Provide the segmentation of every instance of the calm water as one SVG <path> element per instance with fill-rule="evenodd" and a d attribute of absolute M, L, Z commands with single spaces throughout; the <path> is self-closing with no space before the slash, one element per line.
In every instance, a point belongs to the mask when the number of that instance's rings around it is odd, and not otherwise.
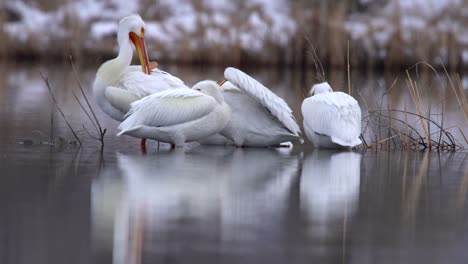
<path fill-rule="evenodd" d="M 102 121 L 109 130 L 104 151 L 100 152 L 96 142 L 87 138 L 82 149 L 69 145 L 49 146 L 50 138 L 73 139 L 57 113 L 51 119 L 52 103 L 38 72 L 48 75 L 65 112 L 83 139 L 87 137 L 80 125 L 90 126 L 69 93 L 76 84 L 67 64 L 26 66 L 0 63 L 0 190 L 0 263 L 303 263 L 465 263 L 468 259 L 468 170 L 468 153 L 371 152 L 345 152 L 315 151 L 308 147 L 272 149 L 239 149 L 228 147 L 208 147 L 189 144 L 183 149 L 170 150 L 163 144 L 159 151 L 154 143 L 149 144 L 148 156 L 140 154 L 137 139 L 114 137 L 117 124 L 98 111 Z M 312 76 L 272 70 L 262 71 L 252 69 L 253 75 L 269 86 L 299 112 L 303 92 L 300 88 L 312 84 Z M 437 105 L 437 98 L 446 98 L 450 91 L 435 89 L 421 91 L 422 101 L 432 102 L 435 110 L 444 109 L 444 122 L 466 129 L 464 118 L 452 96 L 442 105 Z M 370 102 L 380 97 L 393 82 L 395 76 L 353 74 L 354 86 Z M 223 69 L 202 69 L 168 68 L 190 84 L 205 78 L 219 79 Z M 402 107 L 406 96 L 404 84 L 394 87 L 401 92 L 389 97 L 387 103 L 394 107 Z M 87 87 L 92 80 L 96 66 L 80 68 L 80 78 Z M 330 73 L 331 82 L 336 87 L 346 87 L 346 74 Z M 433 78 L 421 81 L 435 87 Z"/>

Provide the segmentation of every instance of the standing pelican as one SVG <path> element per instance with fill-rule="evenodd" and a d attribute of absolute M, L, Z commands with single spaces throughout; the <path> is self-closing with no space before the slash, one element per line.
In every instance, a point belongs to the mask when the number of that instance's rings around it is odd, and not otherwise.
<path fill-rule="evenodd" d="M 340 148 L 353 147 L 362 143 L 359 137 L 361 133 L 361 110 L 356 100 L 351 96 L 342 92 L 334 92 L 327 81 L 319 84 L 315 84 L 312 88 L 310 92 L 311 97 L 305 99 L 302 104 L 302 109 L 304 129 L 306 136 L 310 139 L 316 148 Z"/>
<path fill-rule="evenodd" d="M 118 135 L 128 135 L 140 138 L 148 138 L 163 142 L 175 144 L 177 146 L 182 146 L 184 142 L 197 141 L 217 133 L 223 129 L 229 121 L 230 115 L 230 109 L 224 101 L 219 85 L 212 81 L 203 81 L 198 83 L 191 89 L 172 89 L 148 96 L 131 104 L 131 110 L 127 113 L 126 118 L 119 127 L 121 131 Z"/>
<path fill-rule="evenodd" d="M 301 140 L 300 130 L 292 114 L 292 111 L 284 100 L 273 93 L 267 88 L 253 78 L 241 71 L 234 68 L 230 67 L 225 69 L 224 76 L 226 80 L 219 81 L 219 83 L 223 89 L 223 94 L 226 101 L 232 111 L 231 118 L 229 122 L 220 134 L 234 141 L 236 146 L 266 147 L 271 146 L 277 146 L 284 142 L 296 140 Z"/>
<path fill-rule="evenodd" d="M 93 86 L 93 92 L 97 103 L 104 112 L 117 121 L 122 121 L 125 115 L 130 109 L 131 103 L 151 94 L 174 88 L 188 88 L 181 80 L 165 72 L 152 68 L 156 67 L 155 63 L 150 64 L 144 39 L 145 29 L 145 23 L 139 15 L 131 15 L 122 19 L 119 24 L 118 34 L 117 38 L 119 47 L 119 52 L 117 57 L 104 63 L 98 70 L 96 76 Z M 133 54 L 131 42 L 134 44 L 140 61 L 141 67 L 137 66 L 130 66 Z M 143 149 L 145 145 L 145 139 L 142 139 L 141 144 Z"/>
<path fill-rule="evenodd" d="M 172 88 L 188 88 L 181 80 L 167 73 L 156 69 L 152 71 L 152 68 L 149 62 L 144 38 L 145 30 L 145 24 L 139 15 L 131 15 L 122 19 L 119 24 L 118 37 L 119 52 L 117 57 L 104 63 L 98 70 L 96 76 L 93 86 L 94 95 L 99 106 L 104 112 L 117 121 L 122 121 L 125 114 L 129 111 L 131 103 L 144 97 L 151 94 Z M 130 66 L 133 54 L 131 42 L 134 44 L 141 64 L 141 71 L 139 66 Z"/>

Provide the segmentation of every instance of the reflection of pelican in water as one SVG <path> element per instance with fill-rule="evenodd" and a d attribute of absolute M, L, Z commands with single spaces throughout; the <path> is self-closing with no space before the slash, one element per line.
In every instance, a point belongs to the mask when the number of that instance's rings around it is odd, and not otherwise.
<path fill-rule="evenodd" d="M 234 257 L 244 257 L 250 254 L 268 255 L 272 252 L 270 246 L 274 244 L 284 248 L 287 242 L 289 209 L 294 201 L 291 201 L 291 193 L 298 192 L 298 176 L 299 162 L 297 158 L 273 149 L 237 149 L 232 158 L 225 166 L 228 174 L 223 186 L 221 214 L 221 249 Z"/>
<path fill-rule="evenodd" d="M 301 181 L 300 193 L 301 201 L 301 210 L 304 211 L 307 218 L 310 222 L 316 222 L 327 225 L 341 219 L 347 214 L 352 213 L 355 209 L 359 194 L 360 176 L 360 167 L 361 155 L 356 153 L 350 152 L 316 151 L 304 159 Z"/>
<path fill-rule="evenodd" d="M 115 220 L 95 216 L 95 219 L 115 223 L 113 233 L 114 263 L 138 263 L 142 253 L 156 254 L 155 258 L 171 255 L 177 255 L 177 249 L 189 243 L 192 250 L 197 251 L 207 247 L 215 250 L 221 243 L 241 239 L 247 239 L 260 229 L 270 229 L 272 233 L 276 233 L 270 222 L 280 223 L 286 212 L 290 190 L 298 168 L 298 161 L 286 154 L 282 154 L 273 149 L 246 149 L 199 147 L 188 152 L 178 151 L 157 154 L 157 156 L 118 156 L 118 164 L 124 176 L 121 199 L 110 198 L 119 201 L 114 214 L 107 213 Z M 108 199 L 93 191 L 93 205 L 106 205 L 94 199 Z M 106 208 L 94 208 L 95 215 L 106 213 Z M 152 246 L 141 246 L 142 242 L 147 243 Z M 93 223 L 98 227 L 104 224 Z M 241 227 L 244 232 L 238 232 Z"/>
<path fill-rule="evenodd" d="M 142 243 L 150 241 L 156 243 L 160 242 L 164 245 L 170 242 L 173 233 L 183 236 L 187 234 L 185 225 L 193 225 L 199 229 L 211 229 L 216 223 L 199 220 L 215 219 L 219 206 L 219 198 L 220 181 L 223 171 L 216 163 L 216 158 L 204 155 L 197 155 L 180 151 L 175 151 L 147 157 L 120 155 L 118 159 L 119 166 L 123 173 L 126 185 L 126 190 L 122 204 L 121 213 L 117 216 L 114 234 L 114 264 L 127 263 L 139 263 L 144 249 L 151 252 L 154 248 L 143 247 Z"/>
<path fill-rule="evenodd" d="M 361 155 L 353 152 L 338 152 L 330 151 L 315 151 L 307 156 L 304 160 L 300 186 L 300 201 L 301 211 L 305 219 L 307 236 L 313 241 L 321 241 L 320 246 L 322 250 L 319 252 L 324 256 L 337 256 L 336 252 L 326 252 L 333 249 L 340 243 L 342 244 L 341 259 L 344 264 L 347 254 L 346 245 L 349 222 L 356 208 L 359 196 L 360 178 L 360 169 Z"/>

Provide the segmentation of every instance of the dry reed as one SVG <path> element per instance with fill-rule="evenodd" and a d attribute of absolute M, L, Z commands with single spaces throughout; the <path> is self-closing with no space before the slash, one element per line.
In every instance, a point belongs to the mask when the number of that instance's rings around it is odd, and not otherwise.
<path fill-rule="evenodd" d="M 466 146 L 468 142 L 462 129 L 456 126 L 452 127 L 445 127 L 443 120 L 443 103 L 446 98 L 441 99 L 442 109 L 440 114 L 435 114 L 431 113 L 431 104 L 429 103 L 425 112 L 420 94 L 417 81 L 412 78 L 409 70 L 414 68 L 415 65 L 405 71 L 407 88 L 411 98 L 411 102 L 416 112 L 407 111 L 407 102 L 405 98 L 404 109 L 394 109 L 388 106 L 384 109 L 383 104 L 384 97 L 388 95 L 395 82 L 382 96 L 376 103 L 376 108 L 371 108 L 361 95 L 367 110 L 367 114 L 363 119 L 363 134 L 365 133 L 372 139 L 368 145 L 365 140 L 363 145 L 365 148 L 380 149 L 401 149 L 449 151 L 455 151 L 463 149 L 464 145 L 452 134 L 451 130 L 457 128 L 463 139 Z M 446 71 L 447 78 L 450 84 L 451 90 L 456 97 L 466 119 L 466 97 L 462 90 L 457 89 L 448 72 Z M 442 83 L 442 80 L 433 66 L 424 62 L 420 62 L 416 64 L 425 65 L 434 72 Z M 385 135 L 381 134 L 384 127 L 389 132 Z M 441 116 L 441 120 L 434 119 L 434 116 Z M 368 127 L 372 128 L 368 133 Z M 432 132 L 431 127 L 436 129 Z"/>
<path fill-rule="evenodd" d="M 73 58 L 70 54 L 69 59 L 73 72 L 78 85 L 79 90 L 86 103 L 88 110 L 86 108 L 81 102 L 74 92 L 73 93 L 75 99 L 79 104 L 82 110 L 86 115 L 93 126 L 96 130 L 97 136 L 93 136 L 86 128 L 83 124 L 83 128 L 90 137 L 96 140 L 100 141 L 102 150 L 104 147 L 104 137 L 108 129 L 102 127 L 93 108 L 88 99 L 77 73 L 75 65 L 73 61 Z M 89 111 L 91 114 L 90 116 Z"/>
<path fill-rule="evenodd" d="M 77 134 L 69 122 L 64 113 L 58 102 L 55 97 L 52 91 L 50 83 L 48 77 L 43 75 L 40 73 L 41 76 L 44 82 L 45 83 L 51 97 L 60 114 L 64 120 L 66 124 L 69 128 L 75 138 L 79 144 L 80 145 L 82 145 L 82 143 Z"/>
<path fill-rule="evenodd" d="M 77 82 L 77 88 L 81 94 L 85 102 L 84 104 L 76 93 L 72 90 L 73 97 L 79 105 L 81 109 L 93 126 L 96 131 L 96 135 L 94 135 L 87 129 L 85 125 L 81 125 L 86 134 L 92 139 L 99 141 L 101 145 L 101 151 L 104 147 L 104 139 L 107 129 L 102 127 L 100 122 L 85 92 L 81 82 L 78 75 L 72 56 L 70 54 L 69 58 L 73 73 L 75 78 Z M 70 122 L 67 118 L 59 104 L 52 90 L 48 77 L 41 74 L 41 76 L 57 109 L 80 146 L 82 145 L 82 142 L 78 136 L 78 134 L 72 126 Z M 53 113 L 51 116 L 51 123 L 52 125 L 53 119 Z M 51 134 L 52 136 L 52 126 L 51 124 Z"/>

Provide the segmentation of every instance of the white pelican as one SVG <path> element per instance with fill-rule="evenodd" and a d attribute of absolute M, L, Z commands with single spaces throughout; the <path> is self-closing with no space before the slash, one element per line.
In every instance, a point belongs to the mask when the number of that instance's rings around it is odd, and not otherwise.
<path fill-rule="evenodd" d="M 182 146 L 184 142 L 196 141 L 207 137 L 217 133 L 223 129 L 229 121 L 230 115 L 230 109 L 224 101 L 223 95 L 219 86 L 215 81 L 203 81 L 198 83 L 191 89 L 173 89 L 150 95 L 142 99 L 131 104 L 131 108 L 126 117 L 119 127 L 121 131 L 118 135 L 128 135 L 140 138 L 148 138 L 163 142 L 170 143 L 176 146 Z"/>
<path fill-rule="evenodd" d="M 303 123 L 306 136 L 311 140 L 314 146 L 318 148 L 340 148 L 353 147 L 362 143 L 359 137 L 361 133 L 361 110 L 356 100 L 351 96 L 342 92 L 334 92 L 327 82 L 314 85 L 310 91 L 311 97 L 305 99 L 302 104 Z"/>
<path fill-rule="evenodd" d="M 180 79 L 162 71 L 155 69 L 148 75 L 154 66 L 150 65 L 144 40 L 145 24 L 139 15 L 131 15 L 122 19 L 119 24 L 118 37 L 119 52 L 116 58 L 106 62 L 98 69 L 93 86 L 93 92 L 97 103 L 104 112 L 117 121 L 122 121 L 124 116 L 130 108 L 130 103 L 140 99 L 150 94 L 173 88 L 187 88 Z M 134 44 L 142 67 L 137 66 L 130 66 L 133 54 L 131 42 Z"/>
<path fill-rule="evenodd" d="M 151 94 L 174 88 L 188 88 L 180 79 L 157 69 L 153 69 L 158 65 L 154 62 L 150 63 L 148 57 L 144 39 L 145 29 L 145 23 L 139 15 L 131 15 L 122 19 L 119 24 L 118 37 L 119 52 L 117 57 L 104 63 L 98 70 L 96 76 L 93 86 L 93 92 L 97 103 L 104 112 L 117 121 L 122 121 L 125 115 L 130 109 L 131 103 Z M 141 64 L 141 71 L 139 66 L 130 66 L 133 54 L 131 42 L 134 44 Z M 141 144 L 143 150 L 145 147 L 145 139 L 142 139 Z"/>
<path fill-rule="evenodd" d="M 267 88 L 253 78 L 241 71 L 234 68 L 230 67 L 225 69 L 224 76 L 226 80 L 218 81 L 223 89 L 223 95 L 232 112 L 230 121 L 220 134 L 234 141 L 236 146 L 266 147 L 271 146 L 277 146 L 284 142 L 296 140 L 302 140 L 300 134 L 300 129 L 292 115 L 292 111 L 284 100 L 273 93 Z"/>

